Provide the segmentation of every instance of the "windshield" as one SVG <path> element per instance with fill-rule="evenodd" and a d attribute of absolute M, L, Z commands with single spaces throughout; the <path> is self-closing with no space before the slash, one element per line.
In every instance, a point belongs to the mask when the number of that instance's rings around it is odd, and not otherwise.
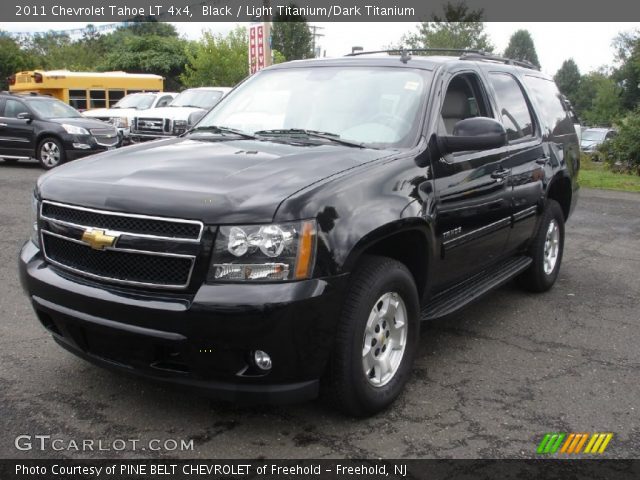
<path fill-rule="evenodd" d="M 587 130 L 582 133 L 582 140 L 585 141 L 600 141 L 604 140 L 606 132 L 605 131 L 593 130 Z"/>
<path fill-rule="evenodd" d="M 38 116 L 44 119 L 59 118 L 72 118 L 83 117 L 80 113 L 72 107 L 60 101 L 53 99 L 26 99 L 27 102 L 32 109 L 36 112 Z"/>
<path fill-rule="evenodd" d="M 115 104 L 113 108 L 131 108 L 138 109 L 142 110 L 150 108 L 156 96 L 152 94 L 132 94 L 124 97 Z"/>
<path fill-rule="evenodd" d="M 263 135 L 268 135 L 263 131 L 295 129 L 331 133 L 343 139 L 369 145 L 408 146 L 414 142 L 419 124 L 420 107 L 426 95 L 432 72 L 403 68 L 351 67 L 317 67 L 281 69 L 266 71 L 256 75 L 239 87 L 201 120 L 198 126 L 214 125 L 234 128 L 247 133 L 259 132 Z"/>
<path fill-rule="evenodd" d="M 205 109 L 209 109 L 215 105 L 222 96 L 222 91 L 206 90 L 186 90 L 178 95 L 170 104 L 171 107 L 196 107 Z"/>

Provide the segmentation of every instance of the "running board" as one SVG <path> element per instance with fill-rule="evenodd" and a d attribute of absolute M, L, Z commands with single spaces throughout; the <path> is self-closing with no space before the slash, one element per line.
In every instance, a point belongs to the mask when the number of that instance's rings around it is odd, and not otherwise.
<path fill-rule="evenodd" d="M 429 303 L 422 308 L 421 317 L 422 321 L 442 318 L 460 309 L 478 299 L 488 292 L 501 286 L 528 268 L 533 260 L 527 256 L 511 257 L 501 262 L 496 265 L 485 270 L 464 281 L 441 292 L 431 299 Z"/>

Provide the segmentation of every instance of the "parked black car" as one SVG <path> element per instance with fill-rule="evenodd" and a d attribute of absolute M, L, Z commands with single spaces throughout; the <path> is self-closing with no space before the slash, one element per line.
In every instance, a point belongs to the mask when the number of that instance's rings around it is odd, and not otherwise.
<path fill-rule="evenodd" d="M 562 259 L 565 225 L 576 203 L 579 151 L 576 133 L 552 78 L 516 62 L 469 51 L 458 57 L 410 56 L 404 51 L 401 56 L 356 56 L 280 64 L 259 72 L 229 94 L 190 131 L 179 137 L 98 155 L 79 168 L 72 164 L 40 177 L 35 191 L 33 233 L 20 254 L 21 280 L 40 321 L 61 346 L 89 361 L 163 382 L 198 389 L 221 399 L 267 403 L 299 401 L 316 397 L 321 390 L 339 408 L 353 415 L 369 415 L 386 407 L 399 395 L 411 372 L 419 340 L 420 321 L 447 316 L 515 277 L 530 291 L 543 292 L 555 283 Z"/>
<path fill-rule="evenodd" d="M 51 169 L 67 161 L 83 157 L 117 147 L 120 142 L 116 129 L 112 126 L 100 121 L 83 117 L 79 112 L 72 107 L 56 99 L 47 96 L 29 95 L 15 95 L 4 92 L 0 94 L 0 157 L 6 161 L 13 162 L 34 157 L 38 159 L 43 168 Z"/>

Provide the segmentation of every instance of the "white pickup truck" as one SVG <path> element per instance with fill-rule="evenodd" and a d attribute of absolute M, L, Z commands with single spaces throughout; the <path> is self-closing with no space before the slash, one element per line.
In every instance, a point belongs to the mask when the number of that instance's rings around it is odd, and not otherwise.
<path fill-rule="evenodd" d="M 131 140 L 135 142 L 176 136 L 185 132 L 189 127 L 189 117 L 196 112 L 206 112 L 221 100 L 231 89 L 227 87 L 203 87 L 188 89 L 182 92 L 166 107 L 150 109 L 140 113 L 134 120 L 131 126 Z"/>
<path fill-rule="evenodd" d="M 126 142 L 129 138 L 131 125 L 135 117 L 139 115 L 142 111 L 164 107 L 171 103 L 178 94 L 173 92 L 144 92 L 126 95 L 110 108 L 106 108 L 94 109 L 83 112 L 83 116 L 104 121 L 116 127 L 122 139 Z"/>

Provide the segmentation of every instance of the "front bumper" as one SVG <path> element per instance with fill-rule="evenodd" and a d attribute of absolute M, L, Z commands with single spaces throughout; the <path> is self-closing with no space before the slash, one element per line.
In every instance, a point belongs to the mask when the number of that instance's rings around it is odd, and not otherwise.
<path fill-rule="evenodd" d="M 45 262 L 40 251 L 33 243 L 27 241 L 20 254 L 20 278 L 41 323 L 64 348 L 93 363 L 182 388 L 197 391 L 217 399 L 253 403 L 286 403 L 303 401 L 317 396 L 321 377 L 331 352 L 346 276 L 278 284 L 230 284 L 202 285 L 196 292 L 182 294 L 132 290 L 101 284 L 58 270 Z M 273 362 L 273 368 L 266 374 L 252 364 L 252 352 L 259 349 L 268 352 Z"/>
<path fill-rule="evenodd" d="M 93 136 L 89 135 L 74 135 L 68 134 L 63 137 L 63 146 L 68 161 L 69 160 L 74 160 L 98 153 L 117 148 L 121 146 L 122 142 L 121 138 L 113 145 L 105 145 L 99 144 Z M 80 144 L 84 147 L 79 148 Z"/>

